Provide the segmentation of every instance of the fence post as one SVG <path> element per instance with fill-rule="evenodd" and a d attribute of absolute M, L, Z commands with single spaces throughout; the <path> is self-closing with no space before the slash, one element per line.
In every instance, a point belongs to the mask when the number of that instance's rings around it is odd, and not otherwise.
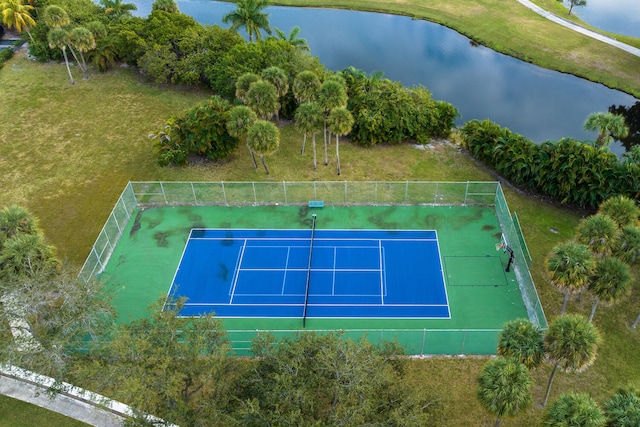
<path fill-rule="evenodd" d="M 190 185 L 191 187 L 194 200 L 194 204 L 197 205 L 198 205 L 197 197 L 195 191 L 193 183 L 194 182 L 190 182 Z"/>
<path fill-rule="evenodd" d="M 163 182 L 160 182 L 160 185 L 162 193 L 164 199 L 165 205 L 168 205 L 168 203 L 165 192 Z"/>
<path fill-rule="evenodd" d="M 224 184 L 224 181 L 221 181 L 221 185 L 223 193 L 223 197 L 225 205 L 228 206 L 227 198 L 226 196 L 226 192 Z"/>
<path fill-rule="evenodd" d="M 378 206 L 378 183 L 379 182 L 375 181 L 374 194 L 374 205 Z"/>
<path fill-rule="evenodd" d="M 465 207 L 467 204 L 467 200 L 469 189 L 469 181 L 466 182 L 465 194 L 463 204 Z"/>
<path fill-rule="evenodd" d="M 313 190 L 314 195 L 313 200 L 317 200 L 316 191 L 316 181 L 314 181 L 313 184 L 313 188 L 314 192 Z"/>
<path fill-rule="evenodd" d="M 465 330 L 464 332 L 462 341 L 461 346 L 460 353 L 458 354 L 464 354 L 464 350 L 466 338 L 467 331 Z"/>
<path fill-rule="evenodd" d="M 257 199 L 256 195 L 255 182 L 252 182 L 252 186 L 254 198 L 253 206 L 257 205 Z"/>
<path fill-rule="evenodd" d="M 286 181 L 283 180 L 283 188 L 284 200 L 284 204 L 288 206 L 287 196 L 286 189 Z"/>
<path fill-rule="evenodd" d="M 420 354 L 422 357 L 424 354 L 424 349 L 426 337 L 426 328 L 423 329 L 422 340 Z"/>
<path fill-rule="evenodd" d="M 347 182 L 345 179 L 344 184 L 344 206 L 348 205 L 347 204 Z"/>
<path fill-rule="evenodd" d="M 407 179 L 405 186 L 405 189 L 404 204 L 407 204 L 408 196 L 408 187 L 409 183 Z"/>

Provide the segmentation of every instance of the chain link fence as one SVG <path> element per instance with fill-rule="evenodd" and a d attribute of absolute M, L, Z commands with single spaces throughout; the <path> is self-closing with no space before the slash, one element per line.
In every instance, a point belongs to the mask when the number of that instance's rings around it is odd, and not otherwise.
<path fill-rule="evenodd" d="M 181 205 L 198 206 L 219 205 L 224 206 L 305 205 L 312 201 L 322 201 L 328 206 L 383 205 L 417 205 L 494 206 L 506 241 L 514 252 L 514 269 L 530 320 L 541 329 L 547 330 L 547 321 L 529 270 L 531 259 L 516 215 L 510 212 L 500 184 L 496 182 L 354 182 L 341 181 L 320 182 L 130 182 L 123 191 L 99 235 L 78 276 L 86 282 L 103 271 L 117 242 L 137 208 L 143 206 L 177 206 Z M 460 348 L 460 355 L 489 341 L 493 347 L 487 353 L 494 353 L 498 330 L 387 330 L 350 330 L 349 334 L 355 338 L 366 335 L 370 338 L 395 339 L 408 347 L 409 354 L 439 354 L 438 348 Z M 235 343 L 251 342 L 240 337 Z M 248 333 L 255 335 L 255 330 Z"/>

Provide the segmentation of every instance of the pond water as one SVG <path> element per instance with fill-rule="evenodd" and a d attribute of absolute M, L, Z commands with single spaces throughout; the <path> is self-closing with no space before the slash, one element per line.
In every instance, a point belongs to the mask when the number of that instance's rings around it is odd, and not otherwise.
<path fill-rule="evenodd" d="M 640 38 L 640 0 L 588 0 L 586 6 L 573 8 L 572 13 L 579 17 L 583 21 L 594 27 L 613 33 Z M 569 9 L 570 1 L 564 0 L 563 4 Z"/>
<path fill-rule="evenodd" d="M 443 26 L 406 17 L 364 12 L 324 9 L 280 7 L 268 7 L 271 28 L 278 27 L 288 35 L 294 25 L 301 27 L 300 37 L 307 39 L 312 52 L 331 70 L 342 70 L 352 65 L 367 72 L 383 71 L 385 77 L 402 82 L 406 86 L 423 85 L 431 91 L 434 98 L 444 100 L 456 106 L 461 114 L 458 124 L 474 119 L 489 119 L 537 142 L 572 137 L 583 140 L 594 140 L 597 134 L 585 132 L 582 128 L 585 119 L 591 112 L 606 111 L 612 105 L 632 106 L 636 101 L 634 97 L 576 77 L 544 69 L 501 54 L 484 47 L 472 45 L 469 39 Z M 196 0 L 177 0 L 180 10 L 205 24 L 227 26 L 221 24 L 221 17 L 236 6 L 230 3 Z M 151 10 L 152 0 L 135 0 L 139 16 L 146 16 Z M 612 151 L 619 153 L 624 150 L 619 144 L 612 146 Z"/>

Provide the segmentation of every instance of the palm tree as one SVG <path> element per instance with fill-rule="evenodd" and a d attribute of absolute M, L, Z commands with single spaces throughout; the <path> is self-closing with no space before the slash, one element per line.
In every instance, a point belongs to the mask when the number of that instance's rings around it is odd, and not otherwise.
<path fill-rule="evenodd" d="M 35 26 L 36 22 L 31 15 L 30 12 L 36 8 L 28 4 L 24 4 L 21 0 L 3 0 L 0 4 L 0 9 L 2 17 L 2 21 L 8 28 L 13 29 L 20 33 L 26 30 L 31 40 L 34 40 L 28 28 Z"/>
<path fill-rule="evenodd" d="M 55 249 L 51 246 L 46 244 L 41 234 L 29 234 L 27 235 L 19 235 L 6 241 L 0 253 L 0 279 L 5 280 L 11 280 L 22 277 L 33 277 L 40 274 L 47 275 L 54 272 L 58 268 L 59 263 L 55 256 Z"/>
<path fill-rule="evenodd" d="M 124 16 L 130 16 L 132 11 L 137 10 L 137 6 L 132 3 L 124 3 L 123 0 L 100 0 L 100 4 L 104 6 L 106 14 L 114 16 L 118 19 Z"/>
<path fill-rule="evenodd" d="M 66 10 L 59 6 L 55 5 L 51 5 L 46 7 L 43 13 L 42 19 L 46 26 L 50 28 L 61 28 L 66 26 L 70 24 L 71 20 Z"/>
<path fill-rule="evenodd" d="M 39 234 L 40 232 L 37 219 L 30 214 L 24 207 L 16 205 L 11 205 L 3 208 L 0 212 L 0 249 L 1 249 L 5 241 L 19 235 L 28 235 Z"/>
<path fill-rule="evenodd" d="M 602 411 L 598 406 L 595 400 L 585 393 L 570 393 L 562 395 L 547 408 L 543 415 L 542 426 L 547 427 L 569 426 L 582 427 L 604 427 L 607 420 Z"/>
<path fill-rule="evenodd" d="M 625 262 L 630 264 L 634 264 L 640 260 L 640 227 L 636 226 L 627 226 L 620 231 L 614 250 L 614 255 L 618 257 Z"/>
<path fill-rule="evenodd" d="M 161 10 L 170 13 L 178 13 L 179 9 L 177 4 L 175 0 L 155 0 L 152 5 L 152 11 Z"/>
<path fill-rule="evenodd" d="M 289 80 L 287 75 L 284 70 L 276 66 L 272 66 L 265 69 L 262 73 L 262 79 L 270 83 L 275 87 L 279 100 L 283 98 L 287 93 L 289 89 Z M 276 110 L 276 119 L 279 123 L 279 110 Z"/>
<path fill-rule="evenodd" d="M 251 73 L 245 73 L 238 77 L 235 85 L 236 89 L 235 96 L 244 103 L 246 100 L 246 95 L 251 85 L 252 84 L 260 80 L 260 78 L 257 74 Z"/>
<path fill-rule="evenodd" d="M 268 82 L 263 80 L 259 80 L 251 85 L 246 94 L 245 100 L 247 105 L 255 111 L 259 118 L 266 120 L 272 117 L 275 112 L 277 112 L 280 106 L 277 93 L 275 86 Z"/>
<path fill-rule="evenodd" d="M 580 243 L 587 245 L 596 257 L 602 257 L 611 254 L 618 235 L 618 229 L 615 221 L 605 214 L 601 213 L 589 216 L 581 221 L 576 228 L 576 240 Z"/>
<path fill-rule="evenodd" d="M 637 326 L 640 321 L 640 312 L 634 321 L 631 326 L 632 326 L 633 329 L 636 329 Z"/>
<path fill-rule="evenodd" d="M 48 34 L 48 41 L 50 48 L 61 48 L 64 58 L 69 77 L 73 86 L 75 83 L 72 74 L 70 70 L 68 58 L 66 51 L 69 40 L 68 33 L 64 29 L 60 28 L 55 28 L 50 30 Z"/>
<path fill-rule="evenodd" d="M 490 413 L 497 416 L 495 426 L 499 427 L 502 417 L 508 416 L 512 417 L 527 409 L 532 403 L 532 379 L 528 369 L 516 359 L 500 357 L 488 362 L 484 367 L 478 379 L 477 396 L 482 406 Z"/>
<path fill-rule="evenodd" d="M 294 79 L 292 89 L 296 100 L 301 104 L 310 102 L 316 99 L 321 85 L 317 75 L 313 71 L 306 70 L 298 73 Z"/>
<path fill-rule="evenodd" d="M 549 379 L 543 405 L 544 407 L 548 400 L 552 383 L 558 368 L 566 372 L 578 372 L 582 371 L 592 364 L 596 358 L 598 346 L 601 340 L 600 335 L 596 327 L 583 316 L 579 315 L 563 315 L 558 317 L 550 324 L 544 340 L 545 350 L 548 360 L 555 363 Z"/>
<path fill-rule="evenodd" d="M 226 125 L 228 131 L 230 135 L 240 139 L 243 139 L 249 150 L 255 169 L 258 167 L 253 151 L 248 143 L 247 136 L 249 128 L 254 124 L 257 119 L 256 113 L 247 106 L 235 106 L 230 110 L 228 119 Z"/>
<path fill-rule="evenodd" d="M 229 12 L 222 17 L 222 22 L 226 24 L 231 22 L 230 30 L 236 31 L 240 28 L 244 27 L 249 37 L 249 42 L 253 42 L 253 37 L 255 34 L 257 40 L 261 40 L 261 35 L 260 30 L 264 29 L 267 34 L 271 34 L 271 30 L 269 24 L 268 15 L 262 12 L 268 5 L 268 0 L 236 0 L 237 9 Z"/>
<path fill-rule="evenodd" d="M 299 106 L 296 110 L 295 115 L 295 120 L 296 126 L 304 133 L 301 154 L 304 154 L 305 145 L 307 133 L 311 133 L 312 137 L 314 171 L 317 167 L 316 148 L 315 137 L 317 132 L 322 129 L 323 121 L 323 114 L 321 108 L 314 102 L 309 102 Z"/>
<path fill-rule="evenodd" d="M 593 293 L 595 297 L 589 320 L 591 323 L 600 300 L 607 304 L 612 304 L 618 301 L 629 293 L 632 277 L 629 265 L 617 258 L 613 257 L 608 257 L 597 260 L 594 272 L 594 276 L 589 285 L 589 290 Z"/>
<path fill-rule="evenodd" d="M 586 245 L 571 241 L 558 244 L 552 251 L 552 253 L 546 261 L 546 267 L 551 276 L 551 281 L 560 291 L 564 293 L 564 301 L 560 312 L 561 316 L 565 312 L 570 294 L 581 292 L 587 285 L 595 266 L 595 262 L 592 253 Z"/>
<path fill-rule="evenodd" d="M 324 159 L 325 165 L 328 165 L 327 144 L 327 129 L 328 125 L 326 120 L 330 112 L 335 108 L 346 107 L 348 98 L 344 84 L 337 80 L 328 78 L 321 86 L 318 95 L 318 104 L 322 109 L 325 115 L 324 138 Z"/>
<path fill-rule="evenodd" d="M 605 214 L 615 221 L 617 225 L 620 229 L 630 225 L 637 225 L 640 217 L 640 207 L 638 207 L 633 199 L 622 195 L 611 197 L 602 203 L 599 207 L 598 213 Z"/>
<path fill-rule="evenodd" d="M 540 329 L 527 319 L 515 319 L 504 324 L 503 328 L 498 337 L 497 356 L 511 357 L 519 361 L 530 370 L 537 367 L 542 363 L 544 355 L 544 339 L 543 334 Z"/>
<path fill-rule="evenodd" d="M 299 37 L 301 30 L 300 26 L 294 26 L 291 30 L 288 38 L 285 33 L 281 30 L 277 28 L 274 28 L 278 39 L 289 43 L 296 48 L 305 51 L 309 51 L 310 49 L 307 43 L 307 40 Z"/>
<path fill-rule="evenodd" d="M 279 146 L 279 131 L 276 125 L 271 122 L 264 120 L 257 120 L 251 127 L 248 132 L 248 144 L 251 150 L 259 154 L 262 163 L 266 173 L 269 174 L 263 155 L 267 155 L 271 154 L 277 150 Z"/>
<path fill-rule="evenodd" d="M 84 53 L 95 49 L 96 45 L 95 39 L 91 31 L 84 27 L 74 27 L 69 34 L 69 43 L 80 53 L 81 61 L 80 66 L 83 72 L 84 78 L 85 80 L 89 78 L 87 65 L 85 60 Z"/>
<path fill-rule="evenodd" d="M 608 421 L 608 426 L 623 427 L 635 427 L 640 426 L 640 391 L 632 388 L 627 389 L 621 388 L 604 404 L 604 413 Z"/>
<path fill-rule="evenodd" d="M 625 123 L 624 116 L 618 115 L 608 112 L 598 112 L 589 114 L 583 126 L 586 131 L 598 131 L 598 136 L 596 140 L 596 146 L 601 147 L 608 146 L 614 138 L 624 138 L 628 136 L 629 130 Z"/>
<path fill-rule="evenodd" d="M 339 136 L 347 135 L 352 129 L 354 123 L 354 119 L 351 113 L 347 108 L 342 107 L 340 108 L 336 108 L 331 111 L 327 120 L 330 131 L 336 135 L 336 150 L 337 170 L 337 174 L 341 175 L 340 161 L 339 156 Z"/>

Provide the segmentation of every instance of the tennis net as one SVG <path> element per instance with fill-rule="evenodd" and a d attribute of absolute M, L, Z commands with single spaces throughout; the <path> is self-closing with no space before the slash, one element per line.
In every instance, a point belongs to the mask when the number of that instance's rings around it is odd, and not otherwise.
<path fill-rule="evenodd" d="M 316 214 L 313 214 L 312 217 L 311 235 L 310 242 L 309 255 L 307 276 L 305 290 L 305 294 L 303 312 L 303 327 L 306 327 L 306 322 L 308 303 L 309 292 L 311 271 L 312 259 L 313 248 L 313 244 L 316 222 Z"/>

